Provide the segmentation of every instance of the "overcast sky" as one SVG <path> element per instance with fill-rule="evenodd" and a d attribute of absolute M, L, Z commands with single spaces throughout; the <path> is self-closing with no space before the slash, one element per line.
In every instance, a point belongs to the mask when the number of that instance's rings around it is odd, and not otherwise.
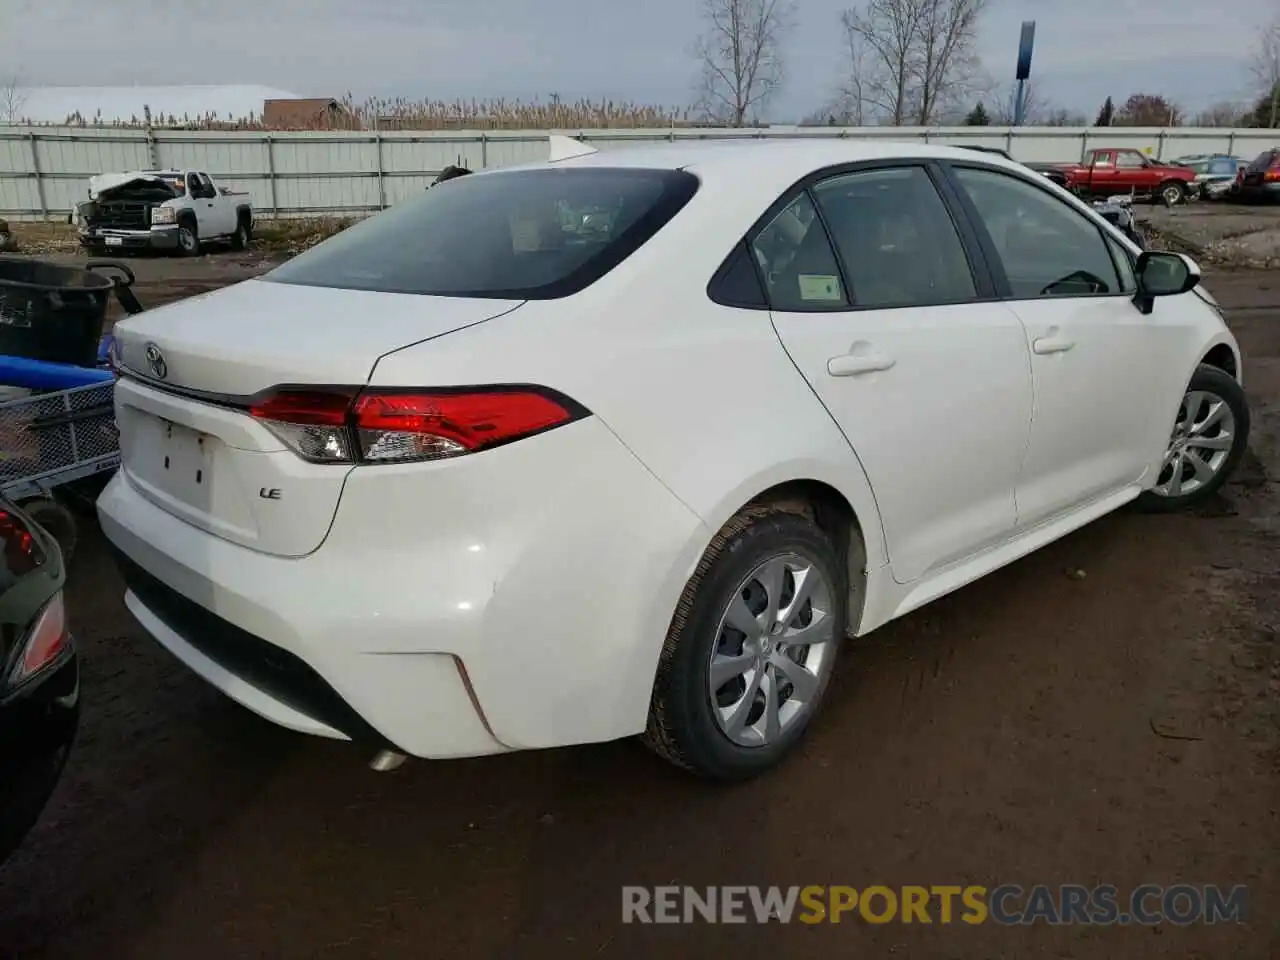
<path fill-rule="evenodd" d="M 688 49 L 699 28 L 697 0 L 308 0 L 0 0 L 0 36 L 5 37 L 0 72 L 19 71 L 24 85 L 248 83 L 284 88 L 305 95 L 405 96 L 414 99 L 584 97 L 676 104 L 690 101 L 698 68 Z M 985 68 L 1011 86 L 1019 27 L 1024 18 L 1038 21 L 1033 70 L 1042 98 L 1092 115 L 1107 94 L 1122 102 L 1131 92 L 1162 92 L 1192 111 L 1223 99 L 1244 99 L 1250 91 L 1247 63 L 1248 23 L 1261 23 L 1276 0 L 990 0 L 979 45 Z M 775 119 L 794 119 L 827 101 L 840 69 L 839 13 L 853 0 L 799 0 L 798 24 L 787 39 L 789 80 L 771 112 Z"/>

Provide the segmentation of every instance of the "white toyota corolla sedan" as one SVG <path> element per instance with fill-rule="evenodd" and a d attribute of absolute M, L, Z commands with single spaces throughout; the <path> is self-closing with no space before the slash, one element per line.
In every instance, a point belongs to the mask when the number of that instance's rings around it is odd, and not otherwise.
<path fill-rule="evenodd" d="M 455 178 L 373 217 L 259 278 L 128 319 L 117 326 L 117 410 L 124 464 L 98 502 L 101 520 L 127 579 L 126 603 L 145 630 L 206 680 L 260 715 L 299 731 L 367 744 L 384 759 L 461 757 L 642 736 L 660 755 L 709 778 L 739 779 L 769 768 L 793 749 L 820 709 L 841 645 L 1127 504 L 1168 511 L 1213 495 L 1244 455 L 1249 422 L 1237 345 L 1187 257 L 1140 252 L 1084 205 L 1033 172 L 996 156 L 914 143 L 799 140 L 756 144 L 682 144 L 594 154 Z"/>

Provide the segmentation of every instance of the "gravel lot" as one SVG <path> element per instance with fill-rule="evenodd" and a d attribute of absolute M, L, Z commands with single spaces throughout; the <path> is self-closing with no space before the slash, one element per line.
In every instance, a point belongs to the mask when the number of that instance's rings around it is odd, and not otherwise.
<path fill-rule="evenodd" d="M 1237 272 L 1207 277 L 1241 342 L 1254 414 L 1253 454 L 1225 495 L 1198 515 L 1158 518 L 1118 513 L 873 635 L 846 653 L 825 713 L 797 758 L 771 777 L 730 790 L 695 783 L 629 743 L 447 763 L 411 762 L 393 774 L 372 774 L 353 748 L 283 732 L 219 696 L 141 634 L 121 604 L 121 584 L 91 526 L 71 574 L 71 610 L 84 656 L 83 732 L 57 796 L 26 846 L 0 873 L 0 958 L 17 958 L 570 957 L 974 957 L 1273 958 L 1280 955 L 1280 826 L 1276 811 L 1280 770 L 1280 567 L 1278 563 L 1280 442 L 1280 274 Z M 621 884 L 1103 883 L 1249 884 L 1251 921 L 1243 925 L 1108 929 L 890 926 L 642 927 L 620 925 Z M 262 257 L 215 256 L 198 260 L 140 260 L 140 297 L 151 305 L 241 279 L 263 269 Z M 1172 214 L 1181 223 L 1219 216 L 1193 207 Z"/>
<path fill-rule="evenodd" d="M 1216 202 L 1199 202 L 1167 209 L 1157 206 L 1139 206 L 1134 209 L 1139 220 L 1146 220 L 1164 234 L 1181 240 L 1189 253 L 1210 261 L 1238 265 L 1276 266 L 1280 259 L 1280 205 L 1244 205 Z"/>

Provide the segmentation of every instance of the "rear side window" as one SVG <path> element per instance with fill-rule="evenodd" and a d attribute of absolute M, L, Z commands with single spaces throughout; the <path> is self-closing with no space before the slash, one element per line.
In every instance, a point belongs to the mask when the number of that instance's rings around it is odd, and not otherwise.
<path fill-rule="evenodd" d="M 567 167 L 478 174 L 449 180 L 354 226 L 263 276 L 268 281 L 322 287 L 414 294 L 507 299 L 551 299 L 574 294 L 610 271 L 661 229 L 697 192 L 698 179 L 683 171 L 634 168 Z"/>
<path fill-rule="evenodd" d="M 803 192 L 775 216 L 753 241 L 752 250 L 766 283 L 770 305 L 775 310 L 793 312 L 847 309 L 848 301 L 842 283 L 839 266 L 822 223 L 807 192 Z"/>
<path fill-rule="evenodd" d="M 1217 175 L 1234 174 L 1236 170 L 1236 165 L 1234 161 L 1227 159 L 1217 159 L 1209 162 L 1207 172 L 1212 175 Z"/>

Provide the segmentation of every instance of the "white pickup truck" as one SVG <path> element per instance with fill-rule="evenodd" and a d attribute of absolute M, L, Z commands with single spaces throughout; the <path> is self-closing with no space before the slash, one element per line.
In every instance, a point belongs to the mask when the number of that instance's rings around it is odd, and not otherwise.
<path fill-rule="evenodd" d="M 141 248 L 175 250 L 186 256 L 198 256 L 204 243 L 212 241 L 228 242 L 240 250 L 249 244 L 253 228 L 252 206 L 249 195 L 218 187 L 205 172 L 190 170 L 150 170 L 101 174 L 89 180 L 88 200 L 77 204 L 72 218 L 79 228 L 80 243 L 96 252 Z"/>

